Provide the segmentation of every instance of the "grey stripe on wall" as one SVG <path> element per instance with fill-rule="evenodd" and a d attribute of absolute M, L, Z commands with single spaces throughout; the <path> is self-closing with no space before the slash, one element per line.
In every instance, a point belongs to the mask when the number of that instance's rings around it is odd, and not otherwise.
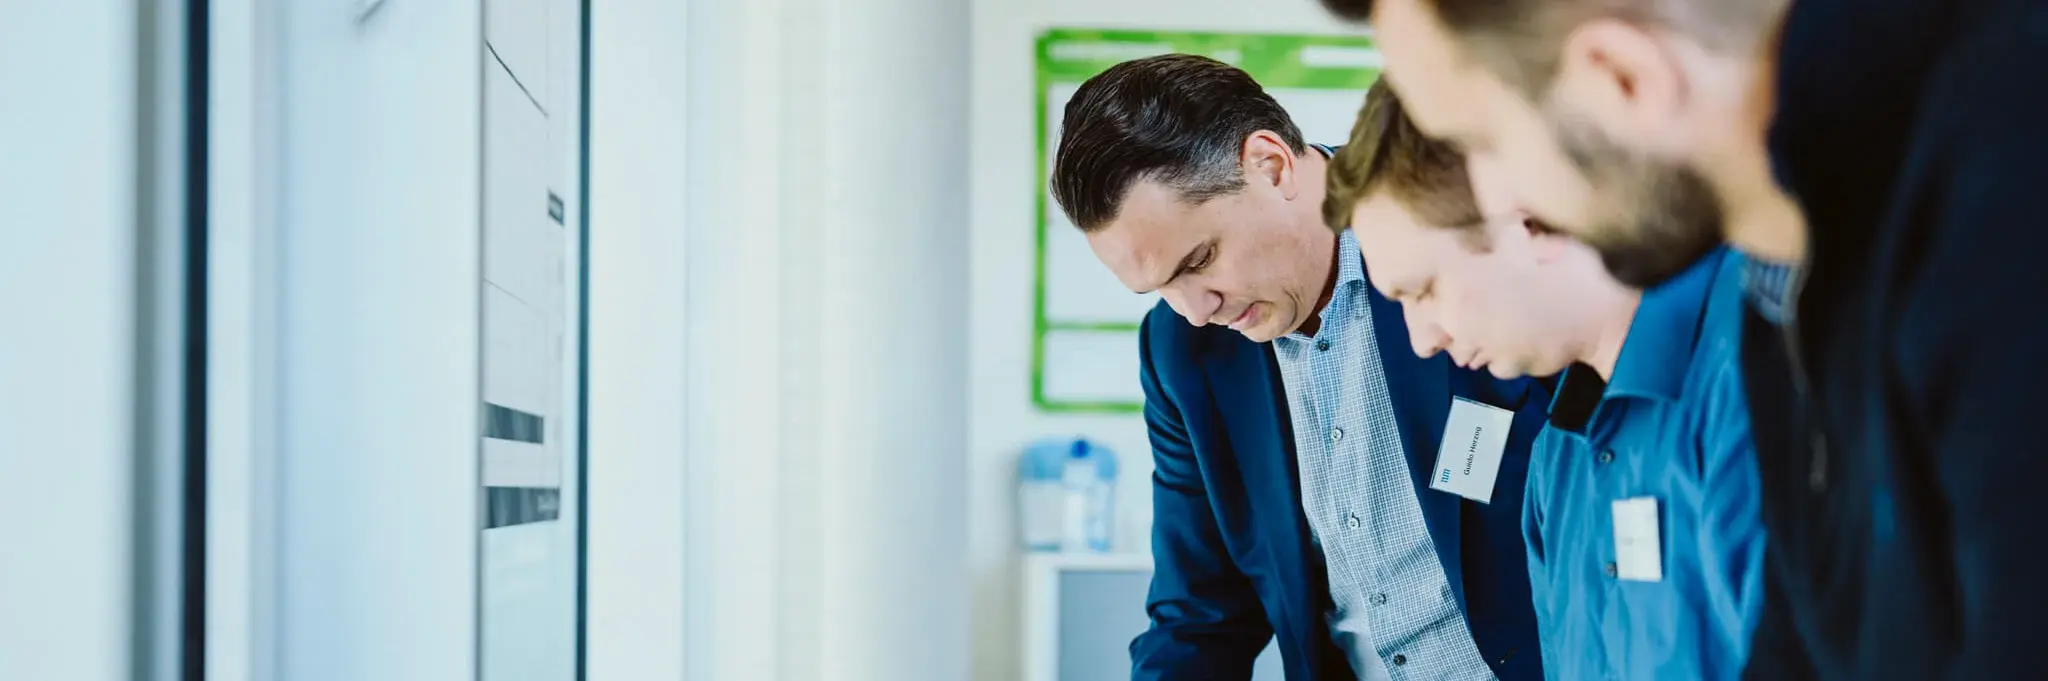
<path fill-rule="evenodd" d="M 557 520 L 560 512 L 560 489 L 552 488 L 486 487 L 485 529 Z"/>
<path fill-rule="evenodd" d="M 545 419 L 539 415 L 485 402 L 484 437 L 494 439 L 534 443 L 538 444 L 544 441 Z"/>

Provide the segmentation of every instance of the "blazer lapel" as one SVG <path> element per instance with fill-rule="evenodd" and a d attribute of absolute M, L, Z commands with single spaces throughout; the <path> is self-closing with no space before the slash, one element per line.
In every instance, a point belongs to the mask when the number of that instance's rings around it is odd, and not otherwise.
<path fill-rule="evenodd" d="M 1302 645 L 1302 658 L 1320 665 L 1320 612 L 1328 593 L 1327 575 L 1310 542 L 1301 499 L 1299 469 L 1296 462 L 1291 421 L 1285 408 L 1285 390 L 1269 346 L 1248 341 L 1232 332 L 1228 337 L 1216 336 L 1204 364 L 1240 474 L 1259 519 L 1251 535 L 1259 542 L 1286 593 L 1281 604 L 1287 614 L 1285 621 L 1272 623 L 1276 630 Z"/>
<path fill-rule="evenodd" d="M 1463 602 L 1460 532 L 1462 498 L 1453 494 L 1429 489 L 1428 477 L 1434 469 L 1442 428 L 1447 419 L 1451 397 L 1449 374 L 1453 367 L 1442 353 L 1426 359 L 1415 356 L 1400 306 L 1367 286 L 1372 318 L 1393 409 L 1403 442 L 1411 476 L 1430 535 L 1456 597 Z"/>

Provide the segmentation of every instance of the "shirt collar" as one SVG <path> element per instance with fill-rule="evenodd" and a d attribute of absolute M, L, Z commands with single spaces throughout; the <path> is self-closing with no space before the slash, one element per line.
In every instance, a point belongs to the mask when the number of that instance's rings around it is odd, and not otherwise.
<path fill-rule="evenodd" d="M 1337 265 L 1336 278 L 1332 285 L 1330 299 L 1318 314 L 1322 323 L 1317 331 L 1328 328 L 1333 320 L 1353 313 L 1353 299 L 1357 297 L 1366 280 L 1362 256 L 1352 232 L 1347 229 L 1338 235 L 1334 257 Z M 1297 330 L 1282 337 L 1306 341 L 1311 337 Z"/>
<path fill-rule="evenodd" d="M 1672 279 L 1643 293 L 1610 379 L 1603 383 L 1593 368 L 1577 364 L 1567 371 L 1551 405 L 1551 423 L 1569 430 L 1582 430 L 1599 404 L 1613 398 L 1638 398 L 1673 401 L 1681 397 L 1698 335 L 1699 326 L 1728 252 L 1719 248 Z"/>
<path fill-rule="evenodd" d="M 1794 275 L 1794 265 L 1749 258 L 1743 273 L 1743 283 L 1746 299 L 1762 318 L 1774 325 L 1783 326 L 1789 321 L 1794 308 L 1790 283 Z"/>
<path fill-rule="evenodd" d="M 1608 392 L 1610 396 L 1646 397 L 1674 400 L 1680 397 L 1708 300 L 1727 254 L 1725 249 L 1718 249 L 1694 264 L 1674 279 L 1644 292 L 1614 370 Z"/>
<path fill-rule="evenodd" d="M 1338 267 L 1335 290 L 1342 290 L 1348 287 L 1354 287 L 1365 282 L 1365 273 L 1362 256 L 1352 231 L 1347 229 L 1340 233 L 1337 242 L 1336 262 Z"/>

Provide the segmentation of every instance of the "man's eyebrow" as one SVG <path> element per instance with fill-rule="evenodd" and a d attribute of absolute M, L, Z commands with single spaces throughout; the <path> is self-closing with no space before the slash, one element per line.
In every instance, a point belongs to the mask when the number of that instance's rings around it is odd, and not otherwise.
<path fill-rule="evenodd" d="M 1411 295 L 1406 284 L 1397 283 L 1389 286 L 1379 286 L 1375 285 L 1380 291 L 1383 297 L 1395 302 L 1400 302 L 1406 299 Z"/>
<path fill-rule="evenodd" d="M 1392 287 L 1379 287 L 1383 297 L 1395 302 L 1399 302 L 1405 298 L 1407 294 L 1405 288 L 1398 286 Z"/>
<path fill-rule="evenodd" d="M 1201 253 L 1204 247 L 1208 246 L 1211 242 L 1203 242 L 1197 244 L 1187 252 L 1175 267 L 1171 275 L 1163 282 L 1159 284 L 1138 292 L 1140 294 L 1150 294 L 1170 284 L 1189 270 L 1190 266 L 1197 254 Z"/>

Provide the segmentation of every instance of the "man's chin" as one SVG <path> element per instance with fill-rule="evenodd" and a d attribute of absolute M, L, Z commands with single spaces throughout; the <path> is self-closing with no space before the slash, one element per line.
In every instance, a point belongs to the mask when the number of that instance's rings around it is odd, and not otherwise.
<path fill-rule="evenodd" d="M 1501 362 L 1497 361 L 1488 363 L 1485 368 L 1495 379 L 1510 380 L 1521 378 L 1527 375 L 1526 368 L 1517 363 Z"/>
<path fill-rule="evenodd" d="M 1560 360 L 1556 358 L 1536 357 L 1514 365 L 1490 365 L 1489 368 L 1498 379 L 1507 380 L 1526 377 L 1545 378 L 1561 375 L 1574 363 L 1569 360 Z M 1503 375 L 1503 373 L 1511 373 L 1514 375 Z"/>
<path fill-rule="evenodd" d="M 1241 334 L 1254 343 L 1264 343 L 1272 341 L 1286 333 L 1261 327 L 1242 331 Z"/>
<path fill-rule="evenodd" d="M 1240 334 L 1244 336 L 1249 340 L 1256 343 L 1266 343 L 1293 332 L 1299 325 L 1291 326 L 1268 319 L 1265 323 L 1246 329 L 1241 330 Z"/>
<path fill-rule="evenodd" d="M 1489 359 L 1482 368 L 1494 378 L 1501 380 L 1513 380 L 1528 377 L 1538 377 L 1549 376 L 1562 371 L 1563 369 L 1547 359 L 1539 357 L 1525 357 L 1516 359 Z"/>

